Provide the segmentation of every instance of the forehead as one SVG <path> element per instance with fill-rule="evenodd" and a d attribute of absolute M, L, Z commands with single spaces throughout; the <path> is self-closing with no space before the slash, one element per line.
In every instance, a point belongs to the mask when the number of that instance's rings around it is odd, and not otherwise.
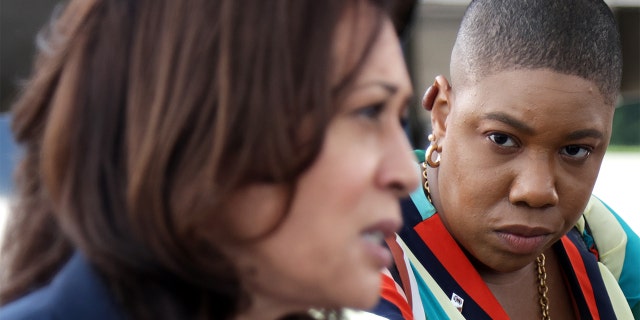
<path fill-rule="evenodd" d="M 452 87 L 455 96 L 466 99 L 481 100 L 496 103 L 502 101 L 513 103 L 517 102 L 524 103 L 529 100 L 540 103 L 547 102 L 555 104 L 577 104 L 585 104 L 607 108 L 604 97 L 594 82 L 577 76 L 564 74 L 548 69 L 517 69 L 494 73 L 477 80 L 460 82 Z"/>
<path fill-rule="evenodd" d="M 454 104 L 454 112 L 460 112 L 476 114 L 482 114 L 495 111 L 504 112 L 525 120 L 541 119 L 551 122 L 562 120 L 569 121 L 598 122 L 603 126 L 607 126 L 612 120 L 613 106 L 608 105 L 595 83 L 580 77 L 560 73 L 547 69 L 520 69 L 499 72 L 483 78 L 476 82 L 462 83 L 453 86 Z"/>

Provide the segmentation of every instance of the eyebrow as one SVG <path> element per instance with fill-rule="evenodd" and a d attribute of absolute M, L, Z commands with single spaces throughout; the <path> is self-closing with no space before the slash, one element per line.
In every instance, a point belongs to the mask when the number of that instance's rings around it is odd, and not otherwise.
<path fill-rule="evenodd" d="M 530 135 L 535 134 L 535 130 L 531 127 L 525 123 L 505 113 L 501 112 L 492 112 L 484 115 L 483 119 L 495 120 L 504 123 L 517 129 L 525 133 Z M 594 129 L 584 129 L 572 132 L 567 135 L 567 139 L 572 140 L 577 140 L 590 137 L 597 139 L 603 139 L 604 135 L 601 131 Z"/>
<path fill-rule="evenodd" d="M 502 112 L 491 112 L 484 115 L 483 118 L 485 119 L 498 121 L 506 124 L 517 129 L 518 130 L 530 135 L 534 135 L 535 131 L 534 129 L 525 123 L 519 120 L 514 118 L 507 114 Z"/>
<path fill-rule="evenodd" d="M 355 89 L 359 89 L 367 87 L 376 86 L 382 87 L 386 91 L 391 95 L 395 94 L 399 90 L 398 86 L 392 84 L 384 81 L 373 81 L 371 82 L 364 83 L 355 87 Z"/>
<path fill-rule="evenodd" d="M 583 129 L 585 130 L 580 130 L 570 133 L 567 137 L 568 139 L 573 140 L 578 140 L 580 139 L 589 137 L 599 139 L 603 139 L 604 137 L 603 133 L 597 130 L 593 129 Z"/>
<path fill-rule="evenodd" d="M 368 87 L 375 86 L 383 88 L 390 96 L 394 95 L 399 91 L 399 87 L 393 84 L 386 82 L 382 80 L 377 80 L 379 81 L 373 81 L 364 83 L 355 87 L 355 89 L 360 89 Z M 411 102 L 415 100 L 415 96 L 412 91 L 405 99 L 404 104 L 407 105 L 411 103 Z"/>

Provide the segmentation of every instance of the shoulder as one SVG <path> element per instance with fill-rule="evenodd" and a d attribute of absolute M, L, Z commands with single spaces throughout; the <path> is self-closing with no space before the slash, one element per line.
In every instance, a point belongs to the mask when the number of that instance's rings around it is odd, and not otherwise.
<path fill-rule="evenodd" d="M 587 206 L 583 215 L 583 219 L 578 223 L 578 228 L 585 238 L 591 237 L 595 243 L 599 254 L 599 260 L 605 264 L 616 278 L 619 278 L 621 272 L 625 265 L 630 263 L 637 264 L 629 259 L 640 253 L 640 239 L 620 217 L 602 201 L 596 197 L 592 196 Z"/>
<path fill-rule="evenodd" d="M 588 204 L 583 216 L 577 227 L 587 242 L 590 237 L 595 245 L 599 254 L 599 260 L 611 273 L 617 281 L 636 317 L 640 316 L 640 280 L 640 237 L 610 208 L 604 202 L 593 196 Z"/>
<path fill-rule="evenodd" d="M 41 319 L 43 320 L 56 319 L 54 315 L 55 314 L 53 306 L 50 299 L 51 295 L 47 286 L 20 299 L 0 308 L 0 320 L 18 320 Z"/>
<path fill-rule="evenodd" d="M 5 306 L 0 309 L 0 320 L 19 319 L 115 319 L 123 318 L 122 314 L 111 297 L 97 274 L 81 254 L 76 253 L 65 265 L 54 278 L 51 283 Z"/>

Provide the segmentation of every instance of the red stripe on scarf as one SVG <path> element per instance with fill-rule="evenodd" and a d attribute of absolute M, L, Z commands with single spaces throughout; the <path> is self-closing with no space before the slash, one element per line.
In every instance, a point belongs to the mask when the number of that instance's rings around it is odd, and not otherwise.
<path fill-rule="evenodd" d="M 413 314 L 411 308 L 405 299 L 397 290 L 396 284 L 392 277 L 382 274 L 381 273 L 382 283 L 381 290 L 381 294 L 382 298 L 388 301 L 394 305 L 401 311 L 402 317 L 406 320 L 413 320 Z"/>
<path fill-rule="evenodd" d="M 473 266 L 444 226 L 438 214 L 422 222 L 415 226 L 415 230 L 438 259 L 455 280 L 465 291 L 492 319 L 509 319 L 507 314 Z"/>
<path fill-rule="evenodd" d="M 593 289 L 583 261 L 582 257 L 572 241 L 565 235 L 561 239 L 563 245 L 566 251 L 574 272 L 578 281 L 588 307 L 593 319 L 600 319 L 600 318 Z"/>

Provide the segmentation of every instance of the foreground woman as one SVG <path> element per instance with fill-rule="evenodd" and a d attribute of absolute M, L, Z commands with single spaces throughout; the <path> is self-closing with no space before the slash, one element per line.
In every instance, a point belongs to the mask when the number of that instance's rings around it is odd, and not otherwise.
<path fill-rule="evenodd" d="M 2 258 L 0 319 L 47 318 L 84 319 L 243 319 L 308 318 L 311 307 L 329 312 L 343 307 L 368 308 L 376 304 L 380 282 L 379 272 L 391 259 L 381 240 L 401 227 L 398 199 L 418 185 L 409 144 L 401 125 L 411 88 L 396 35 L 381 3 L 374 1 L 332 1 L 138 0 L 72 0 L 44 36 L 33 75 L 13 111 L 13 131 L 26 154 L 17 173 L 20 196 L 17 209 L 12 213 Z"/>

